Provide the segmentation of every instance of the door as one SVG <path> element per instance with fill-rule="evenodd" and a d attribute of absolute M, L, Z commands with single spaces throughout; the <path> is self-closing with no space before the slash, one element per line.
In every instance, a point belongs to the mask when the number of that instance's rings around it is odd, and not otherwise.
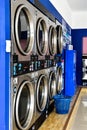
<path fill-rule="evenodd" d="M 51 55 L 55 55 L 57 52 L 57 34 L 55 28 L 52 26 L 50 26 L 49 31 L 49 51 Z"/>
<path fill-rule="evenodd" d="M 48 95 L 48 86 L 47 77 L 46 76 L 42 74 L 41 76 L 40 74 L 40 76 L 37 83 L 36 94 L 36 98 L 37 108 L 41 113 L 45 108 L 47 103 Z"/>
<path fill-rule="evenodd" d="M 16 97 L 15 102 L 15 106 L 14 110 L 15 116 L 15 121 L 19 130 L 28 130 L 30 126 L 31 122 L 33 118 L 34 110 L 34 91 L 32 83 L 28 81 L 24 81 L 19 87 Z"/>
<path fill-rule="evenodd" d="M 24 55 L 29 55 L 32 50 L 34 42 L 34 27 L 33 22 L 32 15 L 29 10 L 27 6 L 25 5 L 21 5 L 23 6 L 20 6 L 17 8 L 14 20 L 15 22 L 13 26 L 14 26 L 14 30 L 15 40 L 17 44 L 17 46 L 20 52 Z"/>
<path fill-rule="evenodd" d="M 48 45 L 48 40 L 47 27 L 45 20 L 44 20 L 41 18 L 39 18 L 37 22 L 37 26 L 36 30 L 37 28 L 36 33 L 36 39 L 37 49 L 40 55 L 45 55 L 47 51 Z"/>
<path fill-rule="evenodd" d="M 54 71 L 52 71 L 50 72 L 49 81 L 49 96 L 51 100 L 56 93 L 56 89 L 57 83 L 56 75 Z"/>

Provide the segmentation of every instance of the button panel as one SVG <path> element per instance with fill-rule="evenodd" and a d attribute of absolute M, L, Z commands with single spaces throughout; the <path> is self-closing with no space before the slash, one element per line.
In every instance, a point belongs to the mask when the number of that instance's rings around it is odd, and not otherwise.
<path fill-rule="evenodd" d="M 50 59 L 50 56 L 46 56 L 45 59 L 46 60 L 38 60 L 38 56 L 36 55 L 31 55 L 31 60 L 29 61 L 20 61 L 19 63 L 18 58 L 15 54 L 14 61 L 16 62 L 13 62 L 13 76 L 15 77 L 16 76 L 25 74 L 40 70 L 45 69 L 47 68 L 56 66 L 56 62 L 57 64 L 55 57 L 52 58 L 54 59 Z"/>

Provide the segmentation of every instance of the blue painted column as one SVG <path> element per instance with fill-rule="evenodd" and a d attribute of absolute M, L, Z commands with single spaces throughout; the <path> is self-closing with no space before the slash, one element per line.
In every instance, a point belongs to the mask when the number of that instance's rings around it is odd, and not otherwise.
<path fill-rule="evenodd" d="M 0 3 L 0 71 L 1 69 L 0 76 L 0 89 L 1 87 L 0 92 L 0 130 L 10 130 L 9 127 L 9 93 L 10 85 L 9 87 L 10 81 L 10 70 L 9 72 L 10 68 L 10 54 L 8 53 L 6 53 L 6 40 L 10 40 L 11 39 L 10 36 L 10 1 L 8 0 L 3 0 L 3 1 L 1 0 Z"/>
<path fill-rule="evenodd" d="M 0 130 L 5 130 L 5 1 L 1 1 L 0 8 L 0 13 L 1 11 L 0 18 Z"/>
<path fill-rule="evenodd" d="M 10 95 L 10 91 L 11 93 L 10 88 L 10 67 L 11 69 L 10 64 L 10 54 L 11 53 L 7 52 L 5 54 L 5 121 L 6 129 L 4 130 L 11 130 L 10 127 L 10 118 L 9 115 L 10 117 L 9 111 L 10 113 L 10 98 L 11 100 Z M 11 27 L 10 20 L 10 0 L 5 0 L 5 40 L 11 40 L 11 33 L 10 30 L 11 32 L 11 28 L 10 25 Z"/>

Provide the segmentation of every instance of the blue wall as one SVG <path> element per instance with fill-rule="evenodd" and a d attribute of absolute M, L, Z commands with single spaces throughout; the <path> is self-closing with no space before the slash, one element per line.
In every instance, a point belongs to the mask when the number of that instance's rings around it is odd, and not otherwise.
<path fill-rule="evenodd" d="M 76 71 L 77 85 L 82 85 L 82 38 L 85 36 L 87 36 L 87 29 L 73 29 L 71 35 L 72 33 L 72 43 L 74 46 L 74 48 L 77 52 L 77 58 Z"/>

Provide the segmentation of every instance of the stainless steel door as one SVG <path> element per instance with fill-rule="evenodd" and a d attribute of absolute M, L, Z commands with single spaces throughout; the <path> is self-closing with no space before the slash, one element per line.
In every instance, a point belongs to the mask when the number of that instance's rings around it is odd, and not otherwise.
<path fill-rule="evenodd" d="M 17 44 L 19 51 L 24 55 L 29 55 L 32 50 L 34 42 L 34 27 L 33 22 L 32 15 L 29 10 L 28 6 L 25 5 L 21 5 L 17 8 L 14 20 L 15 21 L 14 24 L 14 30 L 15 40 Z"/>
<path fill-rule="evenodd" d="M 20 86 L 17 93 L 15 101 L 14 111 L 15 115 L 15 121 L 17 125 L 20 130 L 28 130 L 30 126 L 33 116 L 34 112 L 34 90 L 31 82 L 27 81 L 24 81 Z"/>
<path fill-rule="evenodd" d="M 57 52 L 57 36 L 56 29 L 52 26 L 50 26 L 49 31 L 49 51 L 51 55 L 55 55 Z"/>
<path fill-rule="evenodd" d="M 56 85 L 57 87 L 56 75 L 54 71 L 52 71 L 50 72 L 49 81 L 49 96 L 51 100 L 52 98 L 56 93 Z"/>
<path fill-rule="evenodd" d="M 37 49 L 40 55 L 42 55 L 42 56 L 46 54 L 48 46 L 48 37 L 47 30 L 47 26 L 44 19 L 40 18 L 39 18 L 37 22 L 37 26 L 36 30 L 37 28 L 36 33 L 36 39 Z"/>
<path fill-rule="evenodd" d="M 45 109 L 47 101 L 48 93 L 48 86 L 47 77 L 46 76 L 42 74 L 41 76 L 40 74 L 40 76 L 37 83 L 36 93 L 36 97 L 37 109 L 41 112 Z"/>

